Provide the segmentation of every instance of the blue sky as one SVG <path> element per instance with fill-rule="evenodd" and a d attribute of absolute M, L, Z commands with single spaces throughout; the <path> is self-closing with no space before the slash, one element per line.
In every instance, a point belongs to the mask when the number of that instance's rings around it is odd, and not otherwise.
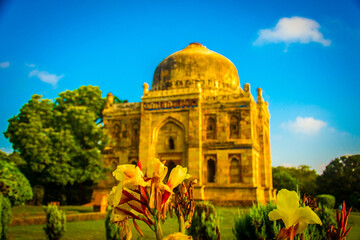
<path fill-rule="evenodd" d="M 355 0 L 333 1 L 142 1 L 28 1 L 6 0 L 0 2 L 0 100 L 1 106 L 0 129 L 3 133 L 7 127 L 7 120 L 18 113 L 19 109 L 36 93 L 53 100 L 61 91 L 76 89 L 82 85 L 98 85 L 105 96 L 109 92 L 131 102 L 140 101 L 144 81 L 151 85 L 154 69 L 168 55 L 185 47 L 192 42 L 198 42 L 230 59 L 237 67 L 241 86 L 250 82 L 252 93 L 256 97 L 256 88 L 262 87 L 265 100 L 269 102 L 271 118 L 271 145 L 273 166 L 283 165 L 288 166 L 308 165 L 320 172 L 333 159 L 341 155 L 360 153 L 360 59 L 360 2 Z M 1 134 L 0 139 L 0 150 L 11 153 L 11 144 Z"/>

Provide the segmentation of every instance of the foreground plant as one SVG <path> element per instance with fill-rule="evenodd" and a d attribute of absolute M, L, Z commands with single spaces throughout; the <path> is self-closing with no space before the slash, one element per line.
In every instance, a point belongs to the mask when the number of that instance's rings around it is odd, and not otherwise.
<path fill-rule="evenodd" d="M 173 208 L 174 209 L 178 219 L 179 227 L 179 232 L 185 234 L 185 228 L 188 228 L 191 224 L 195 209 L 195 202 L 193 196 L 194 186 L 196 185 L 197 181 L 196 179 L 189 182 L 188 187 L 183 181 L 181 184 L 178 189 L 178 190 L 175 194 L 174 201 L 175 199 L 174 203 L 170 203 L 170 211 L 171 213 Z"/>
<path fill-rule="evenodd" d="M 162 239 L 162 233 L 161 222 L 164 222 L 174 188 L 190 177 L 187 173 L 187 169 L 177 165 L 170 173 L 168 182 L 166 184 L 163 182 L 168 170 L 166 166 L 158 159 L 154 158 L 147 162 L 145 166 L 141 166 L 140 160 L 138 166 L 130 165 L 119 165 L 112 175 L 119 181 L 119 184 L 112 189 L 108 198 L 109 205 L 113 207 L 111 221 L 117 223 L 117 226 L 121 228 L 121 238 L 126 235 L 126 239 L 131 239 L 132 235 L 130 225 L 131 219 L 136 230 L 144 237 L 142 232 L 136 221 L 143 221 L 154 231 L 158 240 Z"/>
<path fill-rule="evenodd" d="M 277 209 L 270 212 L 268 216 L 271 221 L 275 221 L 280 219 L 285 223 L 285 228 L 281 229 L 277 239 L 282 240 L 288 239 L 293 240 L 296 234 L 302 233 L 306 229 L 309 224 L 318 224 L 323 225 L 320 219 L 314 211 L 308 206 L 304 207 L 300 207 L 298 194 L 294 191 L 289 191 L 285 189 L 281 189 L 277 195 Z"/>
<path fill-rule="evenodd" d="M 339 209 L 337 209 L 337 228 L 336 228 L 332 225 L 331 224 L 327 230 L 326 236 L 327 234 L 327 239 L 332 240 L 346 240 L 346 237 L 349 232 L 352 228 L 352 226 L 348 229 L 346 230 L 349 215 L 352 209 L 351 207 L 347 213 L 346 208 L 345 201 L 344 201 L 341 207 L 341 211 L 339 215 Z"/>
<path fill-rule="evenodd" d="M 187 230 L 187 234 L 192 236 L 194 240 L 217 240 L 221 239 L 220 232 L 219 224 L 219 220 L 217 216 L 215 207 L 210 202 L 204 201 L 198 201 L 195 205 L 195 211 L 191 225 Z"/>
<path fill-rule="evenodd" d="M 46 234 L 47 239 L 50 240 L 58 240 L 65 234 L 66 230 L 66 217 L 64 212 L 58 209 L 59 208 L 55 205 L 49 205 L 43 208 L 46 213 L 46 224 L 44 228 L 43 228 Z"/>

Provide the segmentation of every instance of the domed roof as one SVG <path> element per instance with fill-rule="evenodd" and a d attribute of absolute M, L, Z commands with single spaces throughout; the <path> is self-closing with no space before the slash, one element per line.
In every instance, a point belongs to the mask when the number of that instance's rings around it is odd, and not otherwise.
<path fill-rule="evenodd" d="M 190 43 L 187 47 L 180 51 L 173 53 L 162 61 L 157 67 L 154 74 L 152 86 L 152 91 L 157 90 L 166 90 L 182 88 L 197 88 L 197 83 L 200 83 L 202 90 L 215 90 L 227 92 L 238 92 L 240 85 L 237 69 L 231 61 L 225 57 L 208 49 L 199 43 Z"/>

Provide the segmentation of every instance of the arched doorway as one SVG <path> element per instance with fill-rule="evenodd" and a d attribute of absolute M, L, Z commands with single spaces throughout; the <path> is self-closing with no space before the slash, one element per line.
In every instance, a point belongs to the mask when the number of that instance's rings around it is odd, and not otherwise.
<path fill-rule="evenodd" d="M 185 158 L 186 156 L 186 151 L 185 134 L 183 125 L 176 120 L 171 118 L 168 118 L 159 129 L 156 136 L 155 149 L 155 157 L 159 158 L 168 168 L 168 176 L 171 171 L 176 165 L 180 165 L 187 168 L 187 163 Z"/>

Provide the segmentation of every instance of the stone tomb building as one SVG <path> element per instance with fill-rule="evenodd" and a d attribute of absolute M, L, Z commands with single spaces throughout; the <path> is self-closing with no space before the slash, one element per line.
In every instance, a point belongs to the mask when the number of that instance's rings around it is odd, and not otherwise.
<path fill-rule="evenodd" d="M 261 88 L 257 89 L 257 94 L 256 102 L 250 92 L 250 84 L 245 84 L 242 90 L 236 68 L 230 60 L 198 43 L 192 43 L 184 49 L 173 54 L 164 59 L 155 70 L 151 90 L 146 82 L 143 86 L 142 102 L 128 103 L 114 103 L 112 93 L 108 94 L 106 107 L 103 112 L 104 116 L 104 127 L 111 140 L 105 152 L 104 163 L 115 169 L 118 164 L 138 163 L 139 158 L 143 161 L 155 157 L 165 162 L 170 172 L 172 168 L 179 164 L 187 168 L 192 177 L 198 179 L 198 183 L 195 189 L 195 197 L 222 204 L 249 204 L 255 201 L 268 202 L 274 198 L 271 163 L 269 129 L 269 118 L 268 103 L 263 100 Z M 113 185 L 113 179 L 99 184 L 97 192 L 108 193 Z"/>

